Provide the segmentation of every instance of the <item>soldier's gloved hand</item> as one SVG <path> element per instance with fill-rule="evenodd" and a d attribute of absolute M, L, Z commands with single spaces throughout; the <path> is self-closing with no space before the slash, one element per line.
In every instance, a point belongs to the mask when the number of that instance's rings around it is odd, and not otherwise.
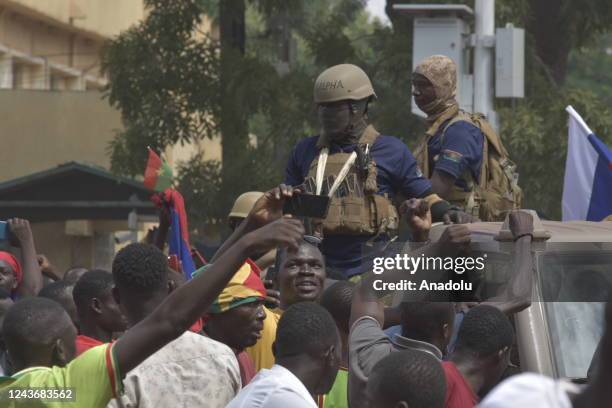
<path fill-rule="evenodd" d="M 533 218 L 530 214 L 525 211 L 515 210 L 510 213 L 509 218 L 509 228 L 513 235 L 514 240 L 526 235 L 532 235 L 534 230 Z"/>
<path fill-rule="evenodd" d="M 443 219 L 444 224 L 462 224 L 478 222 L 480 221 L 478 218 L 467 213 L 461 209 L 456 207 L 452 207 L 444 214 Z"/>
<path fill-rule="evenodd" d="M 405 218 L 409 227 L 413 241 L 419 242 L 423 242 L 428 240 L 430 228 L 431 230 L 432 220 L 431 213 L 429 205 L 426 200 L 413 198 L 405 201 L 401 204 L 399 209 L 403 218 Z"/>

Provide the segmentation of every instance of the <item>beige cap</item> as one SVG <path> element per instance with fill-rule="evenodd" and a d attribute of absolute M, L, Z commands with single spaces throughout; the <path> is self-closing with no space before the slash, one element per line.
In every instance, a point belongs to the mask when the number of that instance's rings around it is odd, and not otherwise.
<path fill-rule="evenodd" d="M 247 192 L 240 195 L 235 201 L 232 208 L 228 218 L 246 218 L 249 213 L 258 199 L 265 194 L 262 192 Z"/>
<path fill-rule="evenodd" d="M 320 74 L 315 82 L 314 91 L 314 103 L 326 103 L 344 100 L 361 100 L 372 96 L 376 97 L 372 84 L 368 76 L 362 69 L 355 65 L 349 64 L 341 64 L 330 67 Z"/>

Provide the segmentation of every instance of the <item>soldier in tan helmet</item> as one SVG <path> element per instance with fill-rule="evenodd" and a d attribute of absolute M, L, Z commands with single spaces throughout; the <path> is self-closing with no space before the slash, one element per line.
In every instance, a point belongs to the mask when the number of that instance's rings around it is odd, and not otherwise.
<path fill-rule="evenodd" d="M 242 194 L 236 199 L 228 216 L 228 221 L 229 227 L 234 231 L 242 221 L 246 218 L 256 202 L 260 198 L 264 195 L 264 192 L 252 191 L 250 192 L 246 192 Z"/>
<path fill-rule="evenodd" d="M 329 195 L 331 202 L 327 219 L 313 221 L 314 229 L 323 236 L 322 249 L 328 268 L 346 279 L 363 271 L 363 245 L 375 246 L 382 245 L 395 235 L 400 220 L 394 201 L 399 194 L 407 198 L 425 198 L 432 207 L 433 219 L 440 220 L 451 206 L 432 193 L 431 183 L 420 173 L 414 157 L 405 144 L 395 137 L 382 135 L 368 122 L 368 104 L 377 98 L 371 82 L 364 70 L 352 64 L 340 64 L 327 69 L 316 79 L 314 87 L 314 98 L 321 130 L 319 135 L 304 139 L 297 143 L 293 150 L 286 168 L 285 183 L 292 186 L 301 186 L 307 193 Z"/>
<path fill-rule="evenodd" d="M 248 215 L 259 198 L 261 198 L 264 194 L 263 192 L 253 191 L 242 193 L 237 199 L 236 199 L 228 216 L 228 225 L 233 232 Z M 262 279 L 264 279 L 268 268 L 274 264 L 276 256 L 276 250 L 271 250 L 266 253 L 254 258 L 257 265 L 262 271 Z"/>

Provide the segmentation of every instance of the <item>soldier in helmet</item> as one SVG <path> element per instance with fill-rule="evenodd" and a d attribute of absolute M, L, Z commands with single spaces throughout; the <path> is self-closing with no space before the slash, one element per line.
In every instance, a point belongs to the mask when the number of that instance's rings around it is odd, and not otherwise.
<path fill-rule="evenodd" d="M 433 55 L 420 62 L 413 73 L 413 96 L 418 107 L 427 114 L 426 123 L 427 130 L 425 137 L 415 152 L 419 167 L 431 181 L 433 192 L 452 204 L 463 208 L 469 213 L 486 221 L 503 220 L 509 210 L 519 208 L 522 195 L 517 183 L 517 174 L 499 137 L 481 114 L 474 114 L 460 110 L 456 99 L 457 85 L 456 65 L 451 58 L 441 55 Z"/>
<path fill-rule="evenodd" d="M 237 199 L 236 199 L 228 216 L 228 225 L 233 232 L 246 218 L 255 204 L 264 194 L 263 192 L 253 191 L 242 193 Z M 276 250 L 270 250 L 267 253 L 252 257 L 257 265 L 262 271 L 262 280 L 266 275 L 267 269 L 274 264 L 276 257 Z"/>
<path fill-rule="evenodd" d="M 246 192 L 242 194 L 236 199 L 228 216 L 228 221 L 229 227 L 234 231 L 242 221 L 246 218 L 253 207 L 257 200 L 263 196 L 263 192 L 252 191 L 250 192 Z"/>
<path fill-rule="evenodd" d="M 377 97 L 370 80 L 364 71 L 355 65 L 341 64 L 329 68 L 319 75 L 314 85 L 314 101 L 317 105 L 318 120 L 321 127 L 320 135 L 303 139 L 294 147 L 286 168 L 285 183 L 292 186 L 301 186 L 307 193 L 330 195 L 331 201 L 327 217 L 323 220 L 312 220 L 315 231 L 323 235 L 322 249 L 328 268 L 340 273 L 344 279 L 362 272 L 363 246 L 388 241 L 398 228 L 399 216 L 393 201 L 399 194 L 409 198 L 425 198 L 431 206 L 434 219 L 440 220 L 451 206 L 433 193 L 430 182 L 419 171 L 415 158 L 404 143 L 395 137 L 382 135 L 368 122 L 368 104 Z"/>

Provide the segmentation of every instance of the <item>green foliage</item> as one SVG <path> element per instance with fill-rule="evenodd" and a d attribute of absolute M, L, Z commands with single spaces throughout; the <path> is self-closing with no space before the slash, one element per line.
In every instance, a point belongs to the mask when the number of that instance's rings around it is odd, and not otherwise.
<path fill-rule="evenodd" d="M 282 181 L 285 164 L 294 142 L 318 131 L 312 95 L 313 84 L 317 75 L 328 66 L 347 62 L 359 65 L 370 75 L 378 98 L 370 107 L 370 118 L 380 132 L 400 137 L 412 148 L 424 130 L 422 120 L 410 114 L 412 23 L 408 17 L 392 15 L 393 26 L 384 26 L 368 18 L 361 0 L 311 0 L 246 0 L 246 50 L 244 55 L 224 53 L 225 63 L 232 69 L 221 72 L 219 43 L 196 34 L 202 11 L 219 24 L 219 0 L 147 0 L 150 12 L 146 20 L 113 40 L 104 55 L 103 66 L 110 78 L 107 95 L 111 104 L 122 111 L 126 131 L 118 134 L 110 146 L 113 169 L 124 174 L 141 174 L 145 164 L 147 144 L 158 151 L 177 142 L 189 142 L 217 134 L 221 120 L 236 121 L 236 134 L 240 133 L 240 123 L 246 120 L 250 143 L 239 141 L 230 132 L 223 135 L 225 145 L 241 146 L 224 168 L 217 162 L 204 161 L 202 154 L 181 165 L 178 174 L 180 190 L 185 197 L 191 224 L 198 236 L 221 224 L 228 212 L 228 204 L 241 192 L 252 190 L 264 191 Z M 554 218 L 559 218 L 567 135 L 565 105 L 572 104 L 600 137 L 612 144 L 612 117 L 609 109 L 612 63 L 606 51 L 611 45 L 609 35 L 594 47 L 576 48 L 571 54 L 567 84 L 558 87 L 551 73 L 553 69 L 538 54 L 537 37 L 527 31 L 526 64 L 526 99 L 514 101 L 496 100 L 503 140 L 518 164 L 525 195 L 525 206 L 537 209 Z M 609 24 L 609 6 L 601 0 L 588 2 L 583 9 L 569 1 L 561 1 L 572 46 L 589 46 Z M 498 0 L 496 4 L 496 27 L 510 22 L 526 28 L 535 4 L 542 0 Z M 227 171 L 230 163 L 235 181 L 228 185 L 222 170 Z M 224 94 L 240 104 L 224 104 Z M 454 1 L 474 7 L 472 0 Z M 388 4 L 407 2 L 388 0 Z M 225 83 L 221 92 L 221 75 Z M 449 0 L 434 0 L 443 4 Z"/>
<path fill-rule="evenodd" d="M 571 52 L 569 62 L 569 74 L 567 80 L 567 85 L 571 87 L 588 89 L 595 93 L 605 101 L 607 106 L 612 106 L 612 34 L 602 35 L 592 47 L 578 49 Z"/>
<path fill-rule="evenodd" d="M 159 150 L 164 147 L 179 142 L 185 143 L 214 135 L 216 128 L 214 118 L 218 113 L 219 88 L 218 83 L 218 48 L 209 38 L 199 39 L 194 36 L 194 29 L 201 21 L 201 8 L 191 0 L 179 0 L 169 2 L 161 0 L 148 0 L 149 14 L 146 20 L 128 30 L 110 42 L 103 53 L 102 68 L 108 75 L 110 80 L 106 92 L 110 104 L 121 111 L 126 131 L 117 134 L 110 147 L 113 170 L 121 173 L 133 175 L 142 173 L 146 159 L 146 145 Z"/>
<path fill-rule="evenodd" d="M 184 197 L 186 204 L 186 211 L 190 224 L 196 235 L 200 234 L 204 231 L 197 230 L 205 225 L 215 225 L 219 220 L 224 219 L 227 215 L 223 210 L 216 205 L 221 189 L 221 164 L 217 161 L 204 161 L 201 154 L 197 154 L 188 161 L 181 163 L 178 167 L 178 173 L 177 177 L 179 181 L 178 189 Z"/>
<path fill-rule="evenodd" d="M 557 91 L 538 101 L 529 99 L 515 107 L 504 107 L 497 110 L 501 117 L 501 133 L 513 159 L 518 163 L 520 175 L 519 183 L 523 189 L 525 198 L 523 207 L 537 209 L 550 218 L 560 219 L 561 213 L 560 209 L 567 147 L 567 129 L 568 115 L 565 110 L 566 105 L 572 105 L 583 117 L 589 125 L 608 145 L 612 145 L 612 112 L 595 93 L 589 90 L 570 88 Z"/>
<path fill-rule="evenodd" d="M 598 9 L 602 14 L 607 12 L 602 9 L 603 1 L 588 2 L 584 9 L 576 2 L 564 1 L 562 10 L 571 44 L 578 46 L 595 42 L 597 46 L 590 48 L 576 48 L 568 54 L 568 79 L 558 86 L 553 73 L 555 67 L 547 65 L 538 53 L 537 41 L 543 40 L 526 31 L 525 80 L 525 99 L 513 101 L 497 100 L 496 104 L 501 126 L 501 135 L 519 169 L 520 177 L 519 184 L 524 190 L 524 207 L 536 209 L 552 219 L 561 219 L 561 202 L 567 146 L 567 129 L 568 115 L 564 108 L 570 104 L 580 113 L 589 125 L 608 145 L 612 145 L 612 124 L 609 91 L 612 81 L 610 70 L 612 66 L 612 57 L 604 53 L 610 37 L 596 34 L 606 28 L 600 18 L 586 22 Z M 498 27 L 510 21 L 517 26 L 524 26 L 531 16 L 531 9 L 539 0 L 509 0 L 496 2 L 496 18 Z M 587 33 L 580 27 L 583 23 L 592 27 L 592 31 Z"/>
<path fill-rule="evenodd" d="M 566 0 L 562 0 L 560 6 L 562 13 L 562 20 L 563 30 L 570 33 L 572 47 L 577 48 L 590 45 L 599 38 L 600 35 L 609 31 L 612 26 L 612 3 L 608 0 L 590 0 L 584 1 Z M 541 2 L 550 3 L 550 1 L 540 0 L 530 0 L 533 2 Z"/>

